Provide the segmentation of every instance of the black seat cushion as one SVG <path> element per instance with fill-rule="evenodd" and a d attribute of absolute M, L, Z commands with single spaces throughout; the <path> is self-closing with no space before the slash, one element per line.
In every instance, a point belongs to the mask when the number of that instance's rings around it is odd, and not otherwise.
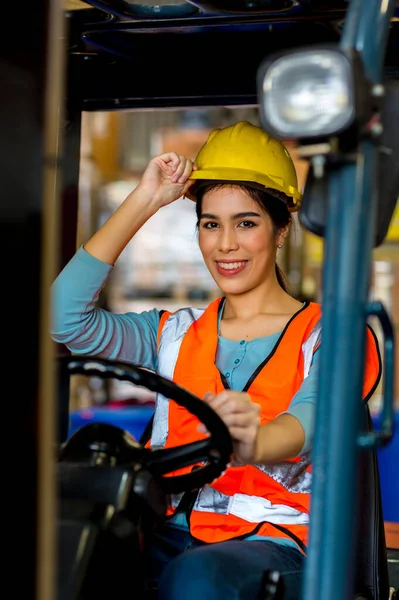
<path fill-rule="evenodd" d="M 358 480 L 360 493 L 358 498 L 359 508 L 357 531 L 357 539 L 355 561 L 355 593 L 371 600 L 387 600 L 389 596 L 389 582 L 384 524 L 381 495 L 378 463 L 376 451 L 372 450 L 362 450 L 360 454 Z M 365 406 L 364 417 L 364 428 L 368 431 L 372 431 L 373 427 L 369 409 Z"/>

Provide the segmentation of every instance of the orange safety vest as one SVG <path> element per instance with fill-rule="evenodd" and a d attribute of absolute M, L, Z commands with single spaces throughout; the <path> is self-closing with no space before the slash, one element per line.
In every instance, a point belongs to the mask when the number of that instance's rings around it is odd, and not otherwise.
<path fill-rule="evenodd" d="M 308 530 L 311 484 L 310 452 L 276 464 L 230 465 L 222 476 L 199 490 L 189 516 L 190 532 L 197 539 L 210 543 L 253 535 L 292 538 L 304 552 Z M 158 372 L 201 398 L 209 391 L 217 394 L 225 390 L 220 372 L 215 364 L 218 341 L 218 314 L 223 298 L 218 298 L 205 309 L 185 308 L 172 313 L 162 313 L 158 334 Z M 321 305 L 308 301 L 288 322 L 273 349 L 253 373 L 243 390 L 261 407 L 261 425 L 267 424 L 288 408 L 293 397 L 308 374 L 314 353 L 319 346 L 321 338 Z M 199 420 L 172 400 L 159 396 L 157 400 L 150 444 L 151 448 L 168 448 L 203 439 L 204 435 L 197 431 Z M 367 355 L 363 394 L 368 397 L 374 390 L 379 379 L 381 366 L 375 336 L 367 327 Z M 181 499 L 182 494 L 171 496 L 168 514 L 173 514 Z M 168 477 L 192 470 L 191 467 L 172 472 Z"/>

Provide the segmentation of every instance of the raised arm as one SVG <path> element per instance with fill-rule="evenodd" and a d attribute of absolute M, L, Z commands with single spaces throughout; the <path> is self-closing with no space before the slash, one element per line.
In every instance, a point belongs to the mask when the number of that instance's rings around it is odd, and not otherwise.
<path fill-rule="evenodd" d="M 58 276 L 52 287 L 52 320 L 51 335 L 54 340 L 65 345 L 74 353 L 84 355 L 94 355 L 137 363 L 149 368 L 156 368 L 156 340 L 159 315 L 157 310 L 140 313 L 114 314 L 96 307 L 97 300 L 117 258 L 141 226 L 161 207 L 169 204 L 183 195 L 193 182 L 187 180 L 193 169 L 192 162 L 173 153 L 167 153 L 153 159 L 149 164 L 139 184 L 109 219 L 75 255 Z"/>

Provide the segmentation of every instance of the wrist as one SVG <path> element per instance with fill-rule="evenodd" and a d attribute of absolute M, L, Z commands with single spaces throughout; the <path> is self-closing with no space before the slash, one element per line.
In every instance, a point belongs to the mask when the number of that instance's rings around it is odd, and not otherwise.
<path fill-rule="evenodd" d="M 135 210 L 139 209 L 141 215 L 148 219 L 152 216 L 158 211 L 161 206 L 155 197 L 147 193 L 138 186 L 129 194 L 130 195 L 126 198 L 125 202 L 132 206 L 134 206 Z"/>
<path fill-rule="evenodd" d="M 251 461 L 255 464 L 261 464 L 264 460 L 263 438 L 262 434 L 261 433 L 261 427 L 259 427 L 255 441 L 254 446 L 254 450 L 253 461 Z"/>

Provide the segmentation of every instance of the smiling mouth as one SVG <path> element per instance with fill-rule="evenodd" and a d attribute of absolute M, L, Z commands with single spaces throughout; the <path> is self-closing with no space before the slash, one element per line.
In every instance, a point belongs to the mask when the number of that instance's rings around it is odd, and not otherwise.
<path fill-rule="evenodd" d="M 246 266 L 248 262 L 247 260 L 243 261 L 227 262 L 220 261 L 216 261 L 216 265 L 218 272 L 223 275 L 230 276 L 235 275 L 241 272 Z"/>

